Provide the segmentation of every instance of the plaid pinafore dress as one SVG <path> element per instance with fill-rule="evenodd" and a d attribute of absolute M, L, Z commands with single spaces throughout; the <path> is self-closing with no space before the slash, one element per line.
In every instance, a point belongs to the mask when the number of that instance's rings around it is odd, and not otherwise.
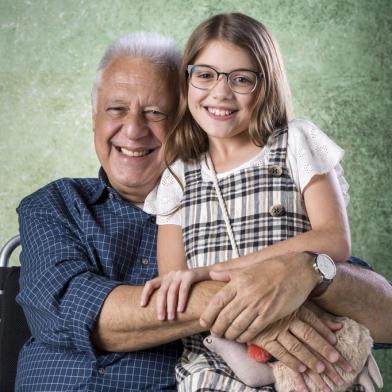
<path fill-rule="evenodd" d="M 286 162 L 288 131 L 284 128 L 273 133 L 264 149 L 262 160 L 257 159 L 249 166 L 232 172 L 219 180 L 219 185 L 227 210 L 240 255 L 244 255 L 309 230 L 310 226 L 301 194 L 297 189 L 290 175 Z M 233 258 L 233 254 L 225 223 L 213 183 L 203 176 L 201 162 L 185 164 L 185 186 L 181 207 L 181 217 L 183 224 L 183 235 L 187 259 L 189 268 L 201 267 Z M 183 339 L 185 350 L 176 368 L 176 373 L 179 391 L 189 392 L 200 391 L 273 391 L 273 387 L 251 388 L 239 382 L 228 366 L 216 355 L 202 345 L 203 334 Z"/>

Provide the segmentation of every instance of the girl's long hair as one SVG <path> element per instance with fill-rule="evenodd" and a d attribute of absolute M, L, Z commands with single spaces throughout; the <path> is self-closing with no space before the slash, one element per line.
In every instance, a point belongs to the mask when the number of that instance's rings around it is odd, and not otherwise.
<path fill-rule="evenodd" d="M 192 117 L 187 105 L 188 85 L 187 65 L 193 63 L 201 51 L 213 40 L 221 40 L 235 45 L 248 51 L 257 63 L 263 76 L 257 88 L 257 96 L 253 104 L 249 128 L 250 137 L 253 143 L 261 147 L 265 145 L 268 138 L 275 129 L 287 126 L 289 120 L 291 105 L 290 91 L 287 81 L 279 48 L 273 37 L 263 24 L 252 18 L 241 13 L 218 14 L 201 23 L 194 31 L 190 37 L 186 46 L 180 70 L 180 101 L 173 127 L 169 133 L 164 146 L 165 161 L 168 166 L 177 159 L 185 161 L 195 160 L 209 149 L 208 137 Z"/>

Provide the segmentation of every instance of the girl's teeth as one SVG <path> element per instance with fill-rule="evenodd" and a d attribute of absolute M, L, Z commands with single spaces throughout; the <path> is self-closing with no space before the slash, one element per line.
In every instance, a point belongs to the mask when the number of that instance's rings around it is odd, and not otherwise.
<path fill-rule="evenodd" d="M 144 156 L 148 154 L 148 150 L 136 151 L 134 151 L 128 150 L 124 148 L 120 148 L 120 151 L 125 155 L 132 157 L 140 157 Z"/>
<path fill-rule="evenodd" d="M 208 108 L 208 111 L 213 114 L 217 116 L 227 116 L 233 113 L 234 112 L 229 110 L 225 110 L 214 108 Z"/>

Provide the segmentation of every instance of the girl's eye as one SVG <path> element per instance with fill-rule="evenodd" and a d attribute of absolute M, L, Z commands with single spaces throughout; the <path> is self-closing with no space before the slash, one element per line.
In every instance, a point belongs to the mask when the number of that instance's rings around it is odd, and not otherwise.
<path fill-rule="evenodd" d="M 232 82 L 237 85 L 253 85 L 254 81 L 255 80 L 251 80 L 249 77 L 242 75 L 238 75 L 232 78 Z"/>
<path fill-rule="evenodd" d="M 199 73 L 195 74 L 196 77 L 202 79 L 209 79 L 213 78 L 213 73 L 209 72 L 202 72 L 204 73 Z"/>

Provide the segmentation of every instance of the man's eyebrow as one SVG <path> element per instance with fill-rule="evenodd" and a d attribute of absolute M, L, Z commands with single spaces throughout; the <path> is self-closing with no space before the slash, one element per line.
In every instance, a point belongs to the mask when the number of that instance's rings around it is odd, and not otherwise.
<path fill-rule="evenodd" d="M 113 105 L 122 104 L 126 104 L 127 102 L 127 100 L 126 99 L 118 98 L 112 98 L 114 99 L 109 98 L 107 101 L 107 104 Z"/>

